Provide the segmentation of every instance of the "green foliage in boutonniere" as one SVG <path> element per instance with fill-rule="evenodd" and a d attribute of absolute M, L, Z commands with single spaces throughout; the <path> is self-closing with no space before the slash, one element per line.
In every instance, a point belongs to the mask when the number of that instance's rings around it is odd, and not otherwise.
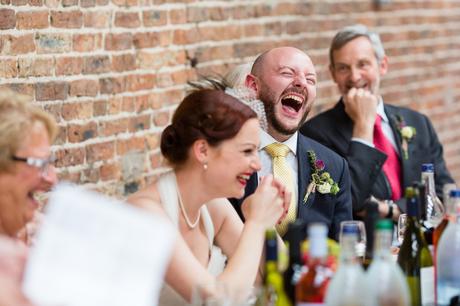
<path fill-rule="evenodd" d="M 401 145 L 404 157 L 404 159 L 408 159 L 409 158 L 408 153 L 408 143 L 414 138 L 416 134 L 416 130 L 414 127 L 406 125 L 404 118 L 400 115 L 396 115 L 396 118 L 398 131 L 401 137 Z"/>
<path fill-rule="evenodd" d="M 324 171 L 325 165 L 323 161 L 316 158 L 315 152 L 311 150 L 307 151 L 310 167 L 311 173 L 311 177 L 303 202 L 306 203 L 310 194 L 317 191 L 323 194 L 332 193 L 330 194 L 336 195 L 340 190 L 340 189 L 337 183 L 333 181 L 333 180 L 328 172 Z"/>

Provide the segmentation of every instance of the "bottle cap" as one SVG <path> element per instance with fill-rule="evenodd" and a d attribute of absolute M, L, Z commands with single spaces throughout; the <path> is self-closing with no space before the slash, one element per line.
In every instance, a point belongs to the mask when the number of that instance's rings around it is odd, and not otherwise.
<path fill-rule="evenodd" d="M 434 167 L 432 163 L 424 163 L 426 164 L 422 164 L 422 172 L 432 172 L 430 173 L 434 172 Z"/>
<path fill-rule="evenodd" d="M 308 230 L 308 235 L 309 239 L 311 239 L 315 237 L 325 237 L 327 236 L 327 232 L 328 230 L 326 224 L 322 223 L 313 223 L 309 225 Z"/>
<path fill-rule="evenodd" d="M 376 229 L 379 230 L 385 230 L 392 231 L 393 229 L 393 222 L 389 219 L 380 219 L 376 224 Z"/>
<path fill-rule="evenodd" d="M 460 189 L 453 189 L 455 190 L 451 190 L 449 196 L 453 198 L 459 198 L 460 196 Z"/>

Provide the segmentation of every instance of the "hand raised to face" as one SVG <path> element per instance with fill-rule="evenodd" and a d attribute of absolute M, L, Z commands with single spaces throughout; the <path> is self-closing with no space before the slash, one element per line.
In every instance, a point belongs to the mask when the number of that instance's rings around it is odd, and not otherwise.
<path fill-rule="evenodd" d="M 359 138 L 372 142 L 373 140 L 373 126 L 377 112 L 378 98 L 367 90 L 360 88 L 351 88 L 348 92 L 344 99 L 345 111 L 354 123 L 353 136 Z"/>

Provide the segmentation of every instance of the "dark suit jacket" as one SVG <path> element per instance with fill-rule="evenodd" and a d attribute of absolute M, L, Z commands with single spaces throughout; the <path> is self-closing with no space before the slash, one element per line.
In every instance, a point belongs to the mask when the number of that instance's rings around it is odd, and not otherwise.
<path fill-rule="evenodd" d="M 363 210 L 367 199 L 372 195 L 380 199 L 391 199 L 391 189 L 386 177 L 383 173 L 382 166 L 386 159 L 386 155 L 377 149 L 355 141 L 351 141 L 353 125 L 352 121 L 345 112 L 343 102 L 339 101 L 334 108 L 318 115 L 305 123 L 301 129 L 301 133 L 316 140 L 325 145 L 343 157 L 348 161 L 352 183 L 353 212 Z M 385 104 L 384 109 L 393 131 L 398 148 L 402 170 L 402 184 L 403 190 L 415 181 L 421 181 L 421 163 L 434 163 L 436 189 L 438 196 L 442 197 L 442 186 L 447 183 L 452 183 L 453 180 L 446 167 L 443 157 L 443 150 L 435 131 L 429 119 L 424 115 L 409 109 Z M 416 135 L 408 144 L 408 159 L 404 159 L 401 146 L 402 140 L 398 130 L 396 118 L 397 115 L 402 116 L 407 126 L 413 126 L 416 130 Z M 396 204 L 405 212 L 405 201 L 401 200 Z"/>
<path fill-rule="evenodd" d="M 329 237 L 337 241 L 340 228 L 340 222 L 346 220 L 352 220 L 352 214 L 349 170 L 345 160 L 324 146 L 304 136 L 299 133 L 297 146 L 298 174 L 298 203 L 297 218 L 301 218 L 307 223 L 318 222 L 322 222 L 327 224 L 329 228 Z M 324 160 L 325 166 L 324 171 L 329 172 L 333 180 L 338 183 L 340 190 L 336 195 L 328 194 L 322 194 L 318 192 L 311 193 L 306 203 L 303 202 L 307 186 L 310 182 L 311 172 L 307 151 L 312 150 L 316 153 L 317 159 Z M 244 199 L 255 191 L 258 180 L 256 172 L 251 177 L 246 187 L 245 196 L 241 199 L 230 199 L 232 204 L 242 219 L 244 220 L 241 210 L 241 204 Z"/>

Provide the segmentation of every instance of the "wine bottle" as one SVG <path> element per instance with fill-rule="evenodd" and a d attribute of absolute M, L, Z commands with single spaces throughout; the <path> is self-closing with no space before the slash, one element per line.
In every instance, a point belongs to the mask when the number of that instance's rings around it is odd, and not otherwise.
<path fill-rule="evenodd" d="M 436 267 L 437 265 L 437 305 L 441 306 L 448 305 L 455 296 L 460 295 L 460 266 L 457 259 L 460 257 L 460 202 L 456 197 L 455 205 L 456 215 L 455 222 L 449 222 L 444 232 L 440 238 L 437 250 Z M 456 190 L 452 192 L 455 193 L 460 192 L 460 190 Z"/>
<path fill-rule="evenodd" d="M 404 306 L 409 305 L 410 298 L 409 293 L 409 289 L 404 275 L 400 267 L 393 260 L 390 248 L 391 247 L 393 230 L 393 222 L 388 219 L 381 219 L 376 223 L 374 246 L 374 255 L 373 260 L 366 273 L 367 282 L 371 291 L 371 296 L 376 302 L 376 306 Z"/>
<path fill-rule="evenodd" d="M 327 237 L 327 226 L 322 223 L 313 223 L 308 227 L 309 249 L 309 254 L 304 271 L 296 287 L 296 305 L 299 306 L 315 305 L 319 306 L 324 304 L 327 287 L 334 273 L 332 266 L 333 260 L 329 260 L 328 254 Z"/>
<path fill-rule="evenodd" d="M 327 306 L 343 306 L 347 305 L 360 306 L 371 306 L 376 303 L 369 297 L 369 289 L 366 282 L 363 268 L 358 260 L 356 256 L 355 247 L 357 242 L 358 232 L 358 228 L 355 226 L 343 226 L 340 244 L 341 247 L 340 260 L 338 268 L 329 285 L 326 294 L 325 301 Z"/>
<path fill-rule="evenodd" d="M 305 240 L 306 236 L 306 226 L 305 222 L 300 219 L 296 219 L 293 223 L 289 223 L 287 232 L 284 238 L 287 242 L 289 246 L 289 262 L 287 268 L 283 274 L 284 280 L 284 285 L 285 291 L 289 298 L 292 304 L 295 304 L 296 296 L 295 289 L 298 282 L 301 276 L 303 267 L 301 251 L 301 243 Z"/>
<path fill-rule="evenodd" d="M 417 306 L 434 304 L 434 272 L 433 263 L 430 251 L 421 230 L 420 224 L 418 220 L 418 200 L 416 190 L 411 187 L 407 187 L 405 193 L 407 204 L 407 226 L 405 231 L 403 241 L 398 256 L 398 263 L 406 277 L 409 289 L 411 300 L 411 305 Z"/>
<path fill-rule="evenodd" d="M 277 235 L 275 229 L 270 229 L 266 231 L 266 263 L 265 268 L 264 289 L 267 301 L 267 304 L 278 306 L 292 306 L 285 292 L 283 282 L 283 277 L 278 269 L 278 262 Z"/>

